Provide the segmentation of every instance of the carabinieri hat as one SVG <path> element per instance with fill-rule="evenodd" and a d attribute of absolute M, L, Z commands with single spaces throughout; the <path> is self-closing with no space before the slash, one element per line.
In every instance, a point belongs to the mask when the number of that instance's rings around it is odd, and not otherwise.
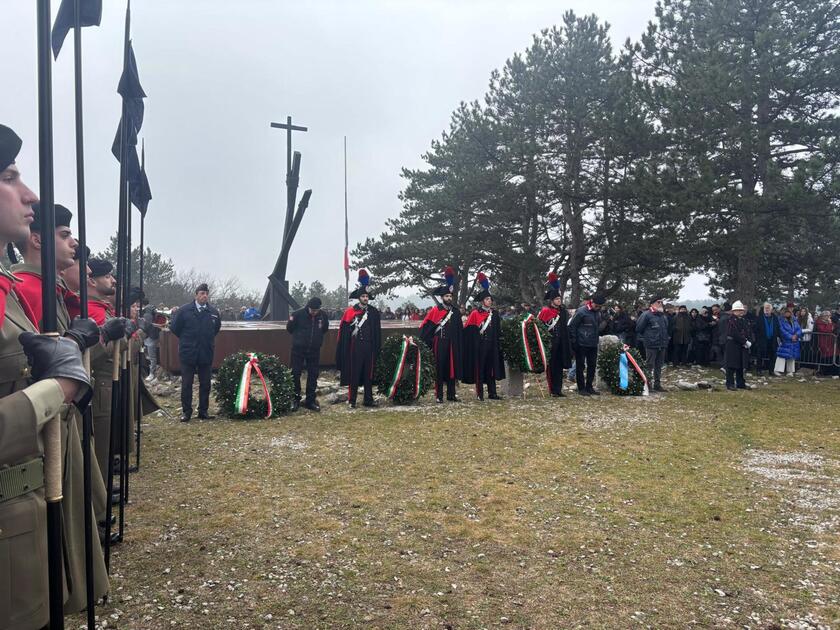
<path fill-rule="evenodd" d="M 0 172 L 14 164 L 22 146 L 22 141 L 12 129 L 0 124 Z"/>
<path fill-rule="evenodd" d="M 432 295 L 441 296 L 454 293 L 455 275 L 453 267 L 447 266 L 444 271 L 445 284 L 436 288 L 432 291 Z"/>
<path fill-rule="evenodd" d="M 476 278 L 476 282 L 482 289 L 474 296 L 473 301 L 480 302 L 487 298 L 492 298 L 493 297 L 490 292 L 490 282 L 485 273 L 479 272 Z"/>
<path fill-rule="evenodd" d="M 556 273 L 550 272 L 547 279 L 547 283 L 551 288 L 545 293 L 544 298 L 545 300 L 550 301 L 560 296 L 560 281 Z"/>
<path fill-rule="evenodd" d="M 373 298 L 373 294 L 369 290 L 370 277 L 368 273 L 365 269 L 360 269 L 358 273 L 358 285 L 356 289 L 348 295 L 349 299 L 354 299 L 358 300 L 363 295 L 367 295 L 371 299 Z"/>

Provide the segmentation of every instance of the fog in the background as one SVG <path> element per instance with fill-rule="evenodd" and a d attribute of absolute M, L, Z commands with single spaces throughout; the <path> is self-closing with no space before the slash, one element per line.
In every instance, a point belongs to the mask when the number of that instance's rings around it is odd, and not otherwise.
<path fill-rule="evenodd" d="M 146 221 L 147 245 L 173 259 L 179 269 L 207 271 L 218 277 L 238 276 L 245 286 L 261 290 L 279 252 L 285 201 L 285 132 L 268 128 L 271 121 L 284 121 L 288 114 L 311 131 L 295 134 L 294 147 L 303 153 L 301 189 L 313 188 L 312 201 L 291 254 L 289 280 L 322 280 L 329 288 L 343 283 L 343 136 L 349 140 L 350 245 L 382 231 L 386 219 L 399 213 L 400 167 L 419 167 L 421 155 L 448 125 L 450 113 L 460 101 L 483 98 L 491 71 L 530 44 L 532 34 L 561 21 L 563 12 L 593 13 L 610 23 L 614 45 L 621 46 L 627 37 L 638 38 L 653 15 L 655 0 L 620 1 L 362 0 L 335 2 L 283 2 L 272 0 L 133 0 L 132 35 L 142 82 L 148 96 L 142 136 L 146 139 L 147 169 L 154 197 Z M 83 30 L 89 243 L 96 252 L 116 230 L 119 166 L 109 152 L 121 110 L 115 89 L 120 74 L 125 1 L 105 0 L 102 26 Z M 37 188 L 37 105 L 35 59 L 35 3 L 16 0 L 0 0 L 0 47 L 4 60 L 0 121 L 14 128 L 25 140 L 19 164 L 28 183 Z M 71 33 L 54 70 L 56 200 L 75 209 L 75 192 Z M 686 286 L 682 298 L 705 297 L 704 279 L 696 276 Z"/>

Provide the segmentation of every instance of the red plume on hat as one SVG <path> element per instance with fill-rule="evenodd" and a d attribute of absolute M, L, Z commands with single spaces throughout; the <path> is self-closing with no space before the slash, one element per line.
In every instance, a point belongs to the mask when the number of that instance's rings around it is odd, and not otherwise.
<path fill-rule="evenodd" d="M 358 283 L 366 288 L 370 282 L 370 277 L 368 273 L 365 269 L 360 269 L 358 272 Z"/>
<path fill-rule="evenodd" d="M 447 285 L 454 286 L 455 276 L 455 272 L 453 266 L 447 266 L 444 271 L 444 277 Z"/>
<path fill-rule="evenodd" d="M 560 280 L 555 272 L 549 272 L 547 280 L 547 284 L 551 286 L 555 290 L 559 291 L 560 287 Z"/>
<path fill-rule="evenodd" d="M 486 275 L 482 272 L 477 273 L 476 283 L 484 290 L 489 290 L 490 286 L 490 282 Z"/>

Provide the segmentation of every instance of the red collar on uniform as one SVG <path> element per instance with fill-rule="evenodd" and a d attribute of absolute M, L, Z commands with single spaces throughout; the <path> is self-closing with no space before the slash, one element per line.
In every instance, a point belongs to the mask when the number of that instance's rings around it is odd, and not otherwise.
<path fill-rule="evenodd" d="M 481 309 L 474 309 L 469 315 L 465 326 L 469 326 L 473 325 L 478 326 L 482 325 L 489 316 L 490 311 L 485 311 Z"/>
<path fill-rule="evenodd" d="M 424 319 L 421 325 L 425 325 L 426 321 L 430 321 L 435 325 L 439 324 L 444 317 L 452 310 L 450 309 L 442 308 L 436 305 L 428 310 Z"/>
<path fill-rule="evenodd" d="M 547 307 L 543 307 L 538 316 L 540 320 L 547 324 L 555 317 L 559 315 L 559 311 L 555 308 L 546 306 Z"/>

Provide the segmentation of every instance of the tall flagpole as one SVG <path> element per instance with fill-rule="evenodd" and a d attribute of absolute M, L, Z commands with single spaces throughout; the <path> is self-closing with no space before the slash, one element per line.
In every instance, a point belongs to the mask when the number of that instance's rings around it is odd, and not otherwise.
<path fill-rule="evenodd" d="M 344 259 L 343 263 L 345 276 L 345 292 L 347 302 L 349 302 L 349 234 L 348 211 L 347 175 L 347 137 L 344 135 L 344 218 L 345 236 Z"/>
<path fill-rule="evenodd" d="M 38 84 L 39 158 L 41 234 L 42 296 L 43 317 L 42 322 L 43 334 L 57 336 L 57 322 L 55 250 L 55 225 L 51 69 L 51 17 L 50 0 L 37 0 L 37 52 Z M 60 430 L 60 421 L 57 416 L 44 428 L 45 474 L 45 495 L 47 506 L 47 528 L 50 628 L 64 629 L 63 596 L 62 503 L 62 460 Z"/>
<path fill-rule="evenodd" d="M 76 160 L 79 278 L 80 317 L 87 320 L 88 314 L 85 182 L 84 173 L 84 154 L 82 70 L 81 0 L 74 0 L 74 65 Z M 84 506 L 86 611 L 89 630 L 95 629 L 95 608 L 93 562 L 93 536 L 91 450 L 92 452 L 92 410 L 88 405 L 83 413 L 82 439 L 83 457 L 83 488 Z M 85 351 L 85 364 L 88 374 L 90 357 L 89 351 Z"/>

